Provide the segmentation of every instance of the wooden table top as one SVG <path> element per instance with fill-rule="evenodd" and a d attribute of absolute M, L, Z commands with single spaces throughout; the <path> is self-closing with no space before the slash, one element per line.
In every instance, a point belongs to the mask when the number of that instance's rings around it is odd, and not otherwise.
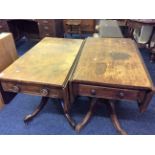
<path fill-rule="evenodd" d="M 65 85 L 66 80 L 71 69 L 73 63 L 77 55 L 83 41 L 84 40 L 78 39 L 74 39 L 54 38 L 47 37 L 42 40 L 25 54 L 17 60 L 0 74 L 0 79 L 4 80 L 8 80 L 21 82 L 30 83 L 45 84 L 57 86 L 61 86 Z"/>
<path fill-rule="evenodd" d="M 152 89 L 152 82 L 144 64 L 142 58 L 136 45 L 134 41 L 130 39 L 120 38 L 88 38 L 85 44 L 81 53 L 81 55 L 72 78 L 73 81 L 78 82 L 92 84 L 97 84 L 105 86 L 109 86 L 127 88 L 145 88 Z"/>

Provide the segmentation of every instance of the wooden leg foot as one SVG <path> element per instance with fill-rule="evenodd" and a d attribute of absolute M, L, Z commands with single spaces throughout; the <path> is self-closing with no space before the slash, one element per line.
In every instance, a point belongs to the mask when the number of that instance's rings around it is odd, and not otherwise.
<path fill-rule="evenodd" d="M 64 113 L 64 114 L 67 120 L 73 129 L 75 129 L 76 123 L 75 122 L 70 115 L 65 109 L 64 107 L 64 103 L 61 99 L 61 103 Z"/>
<path fill-rule="evenodd" d="M 91 101 L 89 110 L 84 118 L 81 122 L 76 125 L 75 129 L 77 132 L 81 132 L 79 131 L 87 124 L 91 117 L 93 113 L 95 104 L 96 104 L 97 100 L 96 98 L 93 98 Z"/>
<path fill-rule="evenodd" d="M 123 135 L 127 135 L 127 132 L 123 129 L 122 128 L 120 124 L 116 113 L 115 106 L 114 102 L 113 101 L 109 101 L 109 103 L 105 105 L 107 105 L 108 112 L 109 111 L 112 122 L 114 126 L 119 133 Z"/>
<path fill-rule="evenodd" d="M 41 101 L 37 108 L 35 109 L 33 113 L 28 115 L 24 118 L 24 122 L 27 123 L 31 121 L 44 107 L 47 103 L 48 99 L 48 97 L 42 97 Z"/>

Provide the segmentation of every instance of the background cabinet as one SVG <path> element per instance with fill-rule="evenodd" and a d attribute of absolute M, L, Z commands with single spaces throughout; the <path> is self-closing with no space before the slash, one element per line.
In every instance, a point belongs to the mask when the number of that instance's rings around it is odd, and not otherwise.
<path fill-rule="evenodd" d="M 81 33 L 86 33 L 91 34 L 95 32 L 95 20 L 93 19 L 81 19 L 80 27 Z M 68 21 L 72 19 L 64 19 L 63 22 L 64 29 L 64 33 L 67 34 L 69 32 L 67 24 L 67 20 Z"/>
<path fill-rule="evenodd" d="M 0 32 L 12 32 L 15 40 L 19 39 L 23 36 L 27 36 L 28 38 L 41 39 L 45 37 L 63 37 L 63 21 L 59 19 L 1 19 L 0 22 Z"/>

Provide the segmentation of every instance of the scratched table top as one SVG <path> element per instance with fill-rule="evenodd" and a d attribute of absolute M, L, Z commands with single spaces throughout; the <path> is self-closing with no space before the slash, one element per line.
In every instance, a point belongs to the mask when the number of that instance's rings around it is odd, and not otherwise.
<path fill-rule="evenodd" d="M 96 84 L 108 86 L 116 86 L 128 88 L 128 87 L 133 88 L 146 88 L 151 89 L 152 87 L 152 82 L 143 61 L 138 49 L 134 41 L 130 39 L 120 38 L 88 38 L 86 41 L 79 60 L 74 73 L 72 80 L 78 82 L 92 84 L 96 83 Z"/>
<path fill-rule="evenodd" d="M 78 53 L 81 46 L 83 40 L 79 39 L 74 39 L 54 38 L 46 37 L 31 49 L 24 55 L 18 59 L 11 65 L 0 74 L 0 78 L 3 80 L 7 80 L 30 83 L 47 84 L 52 85 L 61 86 L 65 85 L 65 82 L 70 71 L 74 61 Z"/>

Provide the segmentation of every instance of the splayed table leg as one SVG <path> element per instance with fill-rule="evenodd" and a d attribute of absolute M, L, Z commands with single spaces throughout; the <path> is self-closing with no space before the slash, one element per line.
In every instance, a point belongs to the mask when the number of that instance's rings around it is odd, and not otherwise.
<path fill-rule="evenodd" d="M 61 102 L 61 105 L 63 109 L 64 113 L 65 116 L 67 120 L 73 129 L 75 129 L 76 124 L 74 120 L 72 118 L 67 110 L 65 109 L 64 102 L 63 100 L 59 101 Z"/>
<path fill-rule="evenodd" d="M 113 100 L 112 102 L 110 99 L 109 103 L 105 104 L 107 105 L 108 112 L 109 111 L 112 122 L 114 126 L 119 133 L 123 135 L 127 135 L 127 133 L 121 126 L 118 119 L 115 108 L 115 104 Z"/>
<path fill-rule="evenodd" d="M 34 111 L 35 112 L 31 112 L 33 113 L 28 115 L 24 118 L 24 122 L 27 123 L 31 121 L 44 107 L 46 105 L 49 98 L 47 97 L 42 97 L 41 102 L 40 103 Z"/>
<path fill-rule="evenodd" d="M 93 113 L 95 105 L 97 101 L 97 98 L 92 98 L 91 100 L 90 107 L 86 115 L 82 121 L 76 125 L 75 131 L 76 130 L 77 132 L 81 132 L 79 131 L 87 124 L 91 117 Z"/>

